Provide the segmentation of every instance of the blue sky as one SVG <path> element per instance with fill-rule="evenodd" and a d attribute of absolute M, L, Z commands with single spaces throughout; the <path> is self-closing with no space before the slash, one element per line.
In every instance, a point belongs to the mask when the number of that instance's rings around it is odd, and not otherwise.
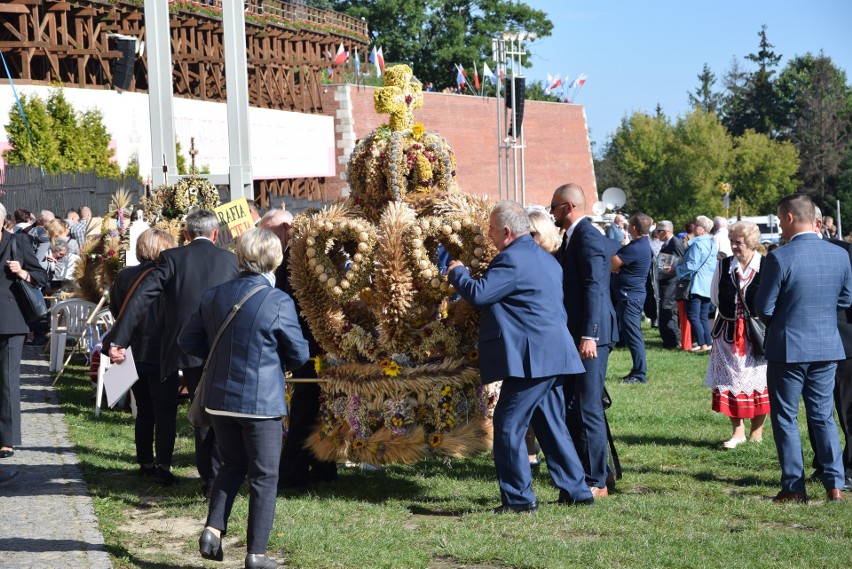
<path fill-rule="evenodd" d="M 717 0 L 713 3 L 690 0 L 525 0 L 528 5 L 546 12 L 554 25 L 553 35 L 529 44 L 532 67 L 526 70 L 528 80 L 544 80 L 547 74 L 575 77 L 582 72 L 589 78 L 573 100 L 585 106 L 587 119 L 596 152 L 618 127 L 622 118 L 636 111 L 653 112 L 659 102 L 668 117 L 680 116 L 689 110 L 687 94 L 698 86 L 698 76 L 706 62 L 717 77 L 717 89 L 721 90 L 721 79 L 736 56 L 748 71 L 755 67 L 743 57 L 758 50 L 758 32 L 763 24 L 767 24 L 767 36 L 776 53 L 784 56 L 778 68 L 783 68 L 789 58 L 809 52 L 816 54 L 821 50 L 847 73 L 848 81 L 852 80 L 852 0 L 811 0 L 807 2 L 784 0 Z"/>

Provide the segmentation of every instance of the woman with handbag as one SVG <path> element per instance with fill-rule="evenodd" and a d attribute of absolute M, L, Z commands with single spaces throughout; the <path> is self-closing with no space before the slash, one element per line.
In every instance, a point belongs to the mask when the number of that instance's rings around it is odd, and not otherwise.
<path fill-rule="evenodd" d="M 677 287 L 684 291 L 687 315 L 690 325 L 693 340 L 699 346 L 692 351 L 702 353 L 709 352 L 711 348 L 711 337 L 709 319 L 709 313 L 711 304 L 710 293 L 710 285 L 715 268 L 718 249 L 712 237 L 709 233 L 713 226 L 713 222 L 705 216 L 698 216 L 695 221 L 695 237 L 692 238 L 680 264 L 674 268 L 678 281 Z"/>
<path fill-rule="evenodd" d="M 138 476 L 149 477 L 161 485 L 174 485 L 178 480 L 171 472 L 170 467 L 175 445 L 178 383 L 176 374 L 162 377 L 160 366 L 160 352 L 162 323 L 160 319 L 160 303 L 155 301 L 133 331 L 130 342 L 139 379 L 131 387 L 137 406 L 134 435 L 137 460 L 140 466 Z M 119 272 L 111 288 L 109 309 L 117 321 L 141 280 L 154 269 L 162 251 L 176 247 L 177 243 L 175 237 L 163 230 L 152 228 L 141 233 L 136 244 L 136 256 L 141 262 L 137 265 L 127 267 Z M 104 336 L 104 346 L 110 346 L 110 333 Z M 106 357 L 106 350 L 101 356 Z"/>
<path fill-rule="evenodd" d="M 712 389 L 712 409 L 729 417 L 733 430 L 731 438 L 723 443 L 724 448 L 732 449 L 745 442 L 744 419 L 751 419 L 750 441 L 762 442 L 762 429 L 769 407 L 767 384 L 767 364 L 763 356 L 763 340 L 762 325 L 756 319 L 753 302 L 760 280 L 760 272 L 764 258 L 758 251 L 760 236 L 759 228 L 752 222 L 739 222 L 730 229 L 729 236 L 734 256 L 722 260 L 714 274 L 711 289 L 712 300 L 718 308 L 718 316 L 712 331 L 713 347 L 704 384 Z"/>
<path fill-rule="evenodd" d="M 0 228 L 0 264 L 3 268 L 3 275 L 0 281 L 0 362 L 0 458 L 8 458 L 14 454 L 14 447 L 21 444 L 20 413 L 20 368 L 25 338 L 29 331 L 28 319 L 33 317 L 26 300 L 27 286 L 34 293 L 47 284 L 48 276 L 35 257 L 30 239 L 26 234 L 17 235 Z M 5 219 L 7 209 L 0 203 L 0 218 Z"/>
<path fill-rule="evenodd" d="M 253 227 L 237 239 L 236 253 L 241 272 L 239 278 L 210 289 L 204 294 L 199 309 L 185 324 L 179 338 L 179 344 L 186 352 L 207 358 L 195 401 L 204 407 L 210 416 L 222 464 L 213 484 L 206 526 L 199 540 L 199 551 L 205 559 L 223 560 L 222 539 L 236 494 L 247 475 L 250 484 L 247 553 L 244 566 L 248 569 L 278 567 L 277 563 L 266 556 L 269 535 L 273 525 L 282 442 L 281 418 L 287 414 L 284 385 L 286 369 L 296 369 L 307 361 L 309 353 L 291 297 L 275 287 L 274 271 L 282 262 L 282 249 L 279 237 L 267 230 Z"/>

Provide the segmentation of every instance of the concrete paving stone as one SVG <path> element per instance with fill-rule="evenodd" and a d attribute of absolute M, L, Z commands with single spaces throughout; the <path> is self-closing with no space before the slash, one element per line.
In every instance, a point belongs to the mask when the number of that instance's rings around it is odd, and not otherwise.
<path fill-rule="evenodd" d="M 21 368 L 22 444 L 12 457 L 0 460 L 0 468 L 13 468 L 19 471 L 19 475 L 0 487 L 0 568 L 18 569 L 39 568 L 110 569 L 112 565 L 94 512 L 92 499 L 78 464 L 78 458 L 68 438 L 65 422 L 53 388 L 42 348 L 25 346 Z"/>

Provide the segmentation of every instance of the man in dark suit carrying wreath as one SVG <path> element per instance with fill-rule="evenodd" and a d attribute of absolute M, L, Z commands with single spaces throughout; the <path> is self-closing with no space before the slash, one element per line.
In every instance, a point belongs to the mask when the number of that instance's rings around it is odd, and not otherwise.
<path fill-rule="evenodd" d="M 203 295 L 208 289 L 238 277 L 239 272 L 236 255 L 215 245 L 218 235 L 219 222 L 214 212 L 207 210 L 196 210 L 188 215 L 185 222 L 185 237 L 189 244 L 162 252 L 156 267 L 140 284 L 128 303 L 122 316 L 114 325 L 111 337 L 110 359 L 118 363 L 124 360 L 124 352 L 130 341 L 131 334 L 152 301 L 162 295 L 160 322 L 164 324 L 160 357 L 160 369 L 165 378 L 183 372 L 183 382 L 190 394 L 194 393 L 200 379 L 204 360 L 183 351 L 178 345 L 177 338 L 185 322 L 198 309 Z M 195 427 L 196 462 L 205 495 L 209 492 L 219 466 L 213 430 L 206 427 Z"/>

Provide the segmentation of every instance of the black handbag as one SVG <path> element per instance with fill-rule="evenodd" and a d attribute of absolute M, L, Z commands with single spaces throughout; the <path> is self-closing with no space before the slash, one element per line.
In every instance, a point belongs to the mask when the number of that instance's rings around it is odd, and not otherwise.
<path fill-rule="evenodd" d="M 25 321 L 29 323 L 38 321 L 45 317 L 49 312 L 41 290 L 32 286 L 31 284 L 21 279 L 16 279 L 10 287 Z M 23 268 L 23 261 L 17 258 L 16 238 L 11 237 L 11 259 L 19 261 Z"/>
<path fill-rule="evenodd" d="M 765 357 L 765 338 L 766 326 L 760 319 L 750 314 L 743 295 L 738 283 L 734 283 L 745 314 L 746 326 L 746 335 L 750 342 L 751 346 L 752 355 L 761 357 Z"/>
<path fill-rule="evenodd" d="M 674 297 L 676 301 L 683 301 L 688 300 L 692 281 L 694 277 L 708 261 L 712 255 L 708 255 L 693 275 L 687 279 L 678 280 L 676 284 Z"/>
<path fill-rule="evenodd" d="M 207 371 L 214 354 L 215 349 L 222 334 L 241 307 L 248 299 L 261 290 L 269 287 L 266 285 L 259 285 L 250 291 L 234 306 L 220 326 L 210 348 L 201 376 L 199 383 L 193 396 L 192 402 L 187 413 L 187 416 L 191 424 L 195 427 L 210 427 L 212 422 L 204 404 L 205 394 L 205 388 L 207 381 Z"/>

